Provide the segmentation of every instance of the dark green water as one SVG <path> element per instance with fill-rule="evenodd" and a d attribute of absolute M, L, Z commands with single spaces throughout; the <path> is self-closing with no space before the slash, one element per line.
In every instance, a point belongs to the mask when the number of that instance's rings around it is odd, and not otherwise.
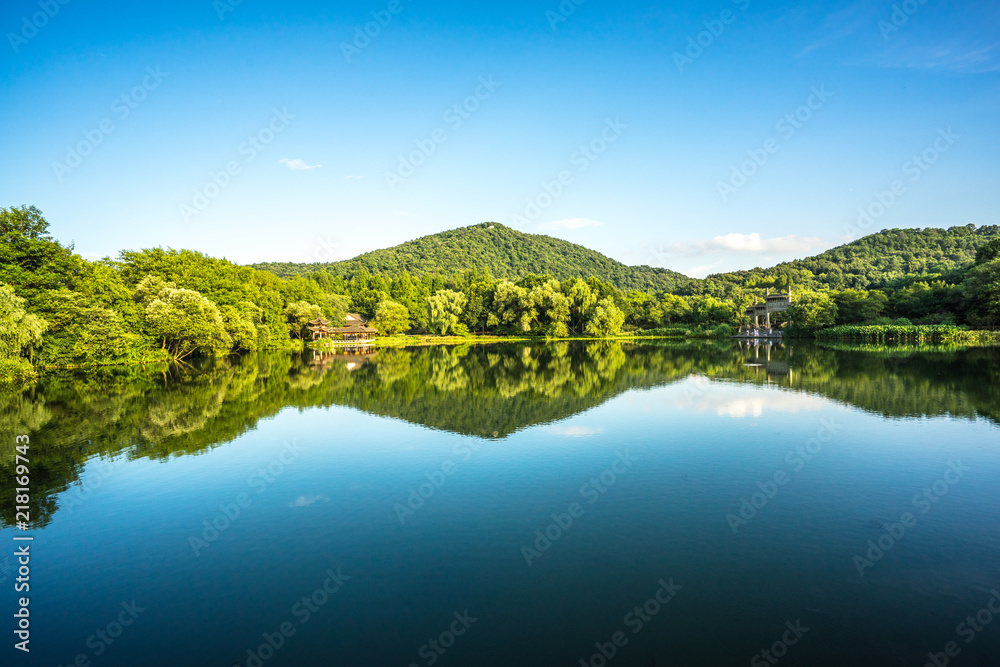
<path fill-rule="evenodd" d="M 4 665 L 400 666 L 615 665 L 1000 665 L 1000 350 L 831 349 L 807 345 L 751 349 L 732 344 L 610 344 L 411 349 L 339 359 L 261 355 L 181 367 L 50 375 L 25 395 L 0 396 L 0 582 Z M 14 650 L 15 537 L 27 534 L 31 542 L 31 655 Z M 14 437 L 31 436 L 31 530 L 15 530 Z"/>

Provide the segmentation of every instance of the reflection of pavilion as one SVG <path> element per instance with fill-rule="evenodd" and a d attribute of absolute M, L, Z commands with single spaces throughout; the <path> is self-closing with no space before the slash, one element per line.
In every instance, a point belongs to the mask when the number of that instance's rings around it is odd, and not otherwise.
<path fill-rule="evenodd" d="M 786 293 L 771 294 L 767 289 L 764 303 L 757 303 L 746 309 L 745 313 L 751 320 L 746 329 L 741 331 L 738 337 L 743 338 L 781 338 L 783 332 L 772 329 L 771 313 L 786 312 L 793 302 L 791 290 Z"/>
<path fill-rule="evenodd" d="M 781 349 L 780 344 L 765 340 L 739 340 L 739 346 L 744 358 L 744 365 L 755 369 L 754 374 L 764 373 L 769 380 L 771 376 L 787 377 L 790 386 L 794 383 L 794 371 L 788 359 L 782 359 L 772 358 L 772 352 Z M 788 348 L 788 358 L 792 353 Z"/>
<path fill-rule="evenodd" d="M 370 345 L 377 334 L 377 330 L 368 326 L 366 321 L 358 314 L 348 313 L 345 317 L 345 327 L 331 327 L 330 322 L 321 317 L 309 322 L 308 330 L 312 333 L 312 340 L 329 340 L 337 345 Z"/>
<path fill-rule="evenodd" d="M 343 363 L 350 372 L 356 371 L 374 359 L 378 353 L 373 351 L 371 347 L 366 345 L 339 348 L 335 351 L 312 350 L 312 356 L 309 362 L 312 368 L 318 370 L 324 370 L 334 363 Z"/>

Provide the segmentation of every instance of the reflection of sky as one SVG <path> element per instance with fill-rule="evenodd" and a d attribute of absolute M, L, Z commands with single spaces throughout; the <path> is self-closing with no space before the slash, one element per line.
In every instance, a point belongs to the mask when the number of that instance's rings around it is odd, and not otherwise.
<path fill-rule="evenodd" d="M 734 386 L 729 383 L 714 383 L 709 390 L 706 386 L 709 382 L 692 378 L 686 382 L 688 390 L 680 396 L 675 396 L 673 405 L 680 409 L 701 412 L 713 412 L 720 416 L 728 416 L 733 418 L 760 417 L 766 412 L 795 413 L 816 411 L 830 405 L 829 401 L 815 395 L 770 388 L 749 391 L 747 386 Z"/>
<path fill-rule="evenodd" d="M 557 425 L 546 428 L 547 432 L 564 437 L 576 438 L 591 437 L 599 435 L 605 432 L 605 429 L 598 427 L 592 427 L 577 425 Z"/>
<path fill-rule="evenodd" d="M 621 619 L 622 613 L 651 596 L 660 577 L 675 577 L 687 596 L 661 618 L 671 634 L 643 633 L 650 654 L 678 656 L 677 664 L 735 664 L 727 658 L 772 636 L 770 623 L 805 615 L 910 648 L 983 603 L 980 586 L 995 587 L 995 555 L 998 544 L 996 484 L 1000 469 L 994 425 L 958 419 L 889 420 L 833 401 L 770 387 L 693 378 L 667 386 L 629 392 L 560 422 L 522 430 L 497 441 L 466 437 L 340 407 L 284 411 L 236 439 L 198 455 L 124 462 L 72 512 L 58 510 L 40 538 L 32 612 L 46 623 L 35 664 L 65 664 L 122 601 L 136 599 L 149 613 L 114 646 L 106 664 L 169 665 L 197 652 L 206 664 L 228 664 L 289 617 L 289 606 L 321 585 L 327 569 L 341 567 L 352 578 L 272 664 L 326 664 L 334 651 L 343 664 L 411 664 L 416 650 L 454 610 L 484 610 L 462 665 L 518 664 L 515 651 L 540 656 L 533 664 L 571 664 L 576 647 L 590 647 Z M 940 478 L 953 458 L 971 469 L 863 581 L 850 560 L 874 536 L 871 522 L 896 520 L 920 490 Z M 573 502 L 584 502 L 580 487 L 609 469 L 625 450 L 635 461 L 530 570 L 519 549 Z M 791 480 L 739 536 L 734 536 L 724 518 L 780 468 Z M 787 459 L 788 452 L 814 438 L 826 419 L 843 430 L 798 472 Z M 196 557 L 189 540 L 227 512 L 242 493 L 253 501 Z M 717 621 L 724 608 L 735 623 L 705 661 L 704 628 Z M 262 489 L 249 481 L 280 458 L 288 442 L 302 451 Z M 430 483 L 436 488 L 402 525 L 394 508 Z M 799 655 L 806 659 L 838 648 L 833 639 L 817 634 Z M 100 460 L 93 460 L 84 476 L 98 473 Z M 984 635 L 980 645 L 992 649 L 997 640 Z"/>
<path fill-rule="evenodd" d="M 329 497 L 317 495 L 307 496 L 299 496 L 299 497 L 288 505 L 291 507 L 307 507 L 315 504 L 319 502 L 329 502 Z"/>

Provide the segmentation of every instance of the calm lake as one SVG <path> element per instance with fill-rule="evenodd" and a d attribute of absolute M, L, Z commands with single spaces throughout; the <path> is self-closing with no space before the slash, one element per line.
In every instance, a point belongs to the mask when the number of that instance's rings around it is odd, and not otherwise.
<path fill-rule="evenodd" d="M 750 347 L 727 343 L 576 343 L 384 350 L 373 356 L 261 355 L 187 365 L 48 375 L 26 394 L 0 396 L 1 560 L 4 665 L 235 666 L 512 666 L 1000 665 L 1000 349 L 841 348 L 798 345 Z M 13 649 L 17 536 L 30 535 L 31 656 Z M 15 529 L 14 437 L 30 435 L 31 525 L 27 533 Z"/>

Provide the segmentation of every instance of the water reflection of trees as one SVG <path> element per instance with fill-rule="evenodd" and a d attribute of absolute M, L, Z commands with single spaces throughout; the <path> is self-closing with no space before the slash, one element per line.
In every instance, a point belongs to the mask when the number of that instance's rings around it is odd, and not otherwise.
<path fill-rule="evenodd" d="M 160 459 L 198 453 L 233 440 L 286 407 L 308 408 L 340 405 L 456 433 L 489 438 L 503 437 L 517 430 L 562 419 L 595 406 L 627 390 L 664 385 L 693 375 L 772 386 L 818 394 L 892 417 L 950 415 L 971 418 L 983 416 L 1000 424 L 1000 350 L 987 348 L 930 352 L 917 348 L 858 349 L 809 345 L 742 347 L 726 343 L 656 343 L 632 345 L 610 342 L 519 346 L 443 347 L 384 351 L 350 362 L 266 353 L 206 361 L 196 365 L 137 367 L 86 374 L 66 372 L 50 375 L 24 394 L 0 395 L 0 488 L 13 488 L 13 436 L 28 433 L 32 440 L 32 519 L 36 525 L 46 525 L 56 508 L 55 496 L 77 481 L 84 462 L 92 456 Z M 15 516 L 11 493 L 0 498 L 0 519 L 8 526 Z"/>

